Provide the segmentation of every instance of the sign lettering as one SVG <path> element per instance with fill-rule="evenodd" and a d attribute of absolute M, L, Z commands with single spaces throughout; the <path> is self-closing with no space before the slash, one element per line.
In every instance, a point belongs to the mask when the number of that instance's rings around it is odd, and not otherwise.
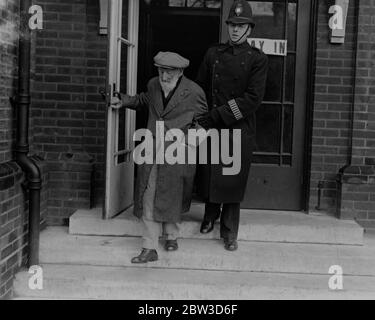
<path fill-rule="evenodd" d="M 265 54 L 269 55 L 286 56 L 287 54 L 287 40 L 270 39 L 254 38 L 249 38 L 248 41 L 250 45 L 259 49 L 265 53 Z"/>

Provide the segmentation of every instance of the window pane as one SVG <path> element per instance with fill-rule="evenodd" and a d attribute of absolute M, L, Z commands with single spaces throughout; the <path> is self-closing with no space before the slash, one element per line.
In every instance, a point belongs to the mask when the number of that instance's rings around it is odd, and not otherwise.
<path fill-rule="evenodd" d="M 295 54 L 291 54 L 287 56 L 286 60 L 286 64 L 285 85 L 285 101 L 288 102 L 294 102 L 294 97 L 295 77 Z"/>
<path fill-rule="evenodd" d="M 121 43 L 121 51 L 120 70 L 119 68 L 120 76 L 120 86 L 119 91 L 123 93 L 127 93 L 127 82 L 128 84 L 127 74 L 128 49 L 129 49 L 128 45 Z M 126 110 L 127 109 L 123 108 L 119 110 L 118 117 L 118 146 L 117 144 L 118 151 L 122 151 L 126 149 L 127 145 L 126 126 Z M 127 156 L 123 154 L 118 156 L 117 163 L 120 164 L 127 161 Z"/>
<path fill-rule="evenodd" d="M 296 41 L 297 21 L 297 3 L 293 3 L 292 2 L 288 3 L 288 34 L 287 38 L 288 42 L 288 51 L 295 51 L 296 49 Z"/>
<path fill-rule="evenodd" d="M 128 51 L 128 45 L 121 43 L 121 52 L 120 71 L 120 92 L 125 93 L 127 93 L 127 71 Z"/>
<path fill-rule="evenodd" d="M 249 1 L 253 11 L 253 14 L 256 26 L 251 36 L 255 38 L 283 39 L 285 39 L 285 1 L 280 2 L 260 1 Z"/>
<path fill-rule="evenodd" d="M 284 120 L 283 141 L 283 152 L 286 153 L 292 153 L 293 132 L 293 111 L 294 107 L 292 106 L 284 106 Z"/>
<path fill-rule="evenodd" d="M 264 101 L 281 102 L 282 81 L 283 77 L 283 69 L 284 57 L 276 56 L 268 56 L 269 60 L 269 66 L 267 80 L 266 89 L 264 99 Z"/>
<path fill-rule="evenodd" d="M 256 152 L 273 152 L 278 153 L 280 152 L 281 136 L 281 105 L 262 105 L 258 111 L 256 116 L 257 128 L 257 134 L 256 138 L 257 144 Z"/>
<path fill-rule="evenodd" d="M 278 156 L 260 155 L 255 154 L 253 157 L 253 158 L 252 162 L 258 164 L 274 164 L 279 165 L 280 163 L 280 157 Z"/>
<path fill-rule="evenodd" d="M 119 111 L 118 120 L 119 120 L 118 129 L 118 151 L 123 151 L 126 147 L 126 133 L 125 129 L 126 119 L 126 109 L 122 107 Z M 125 162 L 125 155 L 120 155 L 119 157 L 118 155 L 117 163 L 119 164 Z"/>
<path fill-rule="evenodd" d="M 122 30 L 121 34 L 122 38 L 128 39 L 128 16 L 129 4 L 129 0 L 123 0 L 122 11 Z"/>

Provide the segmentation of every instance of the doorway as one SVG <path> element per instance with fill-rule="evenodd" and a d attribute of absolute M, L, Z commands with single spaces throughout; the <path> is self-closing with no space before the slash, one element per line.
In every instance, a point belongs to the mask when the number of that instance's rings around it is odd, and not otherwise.
<path fill-rule="evenodd" d="M 207 49 L 212 45 L 220 42 L 221 0 L 210 1 L 196 0 L 192 1 L 182 0 L 162 1 L 152 0 L 151 2 L 140 0 L 139 37 L 138 76 L 138 85 L 139 91 L 144 91 L 149 80 L 153 77 L 157 76 L 157 70 L 153 63 L 153 57 L 160 51 L 170 51 L 175 52 L 190 60 L 190 66 L 185 70 L 184 75 L 190 79 L 194 80 Z M 146 126 L 147 114 L 137 114 L 137 128 L 142 128 Z"/>
<path fill-rule="evenodd" d="M 268 0 L 264 1 L 249 1 L 253 9 L 256 25 L 252 38 L 282 41 L 287 41 L 285 54 L 281 55 L 268 54 L 269 60 L 269 68 L 266 92 L 262 105 L 257 113 L 257 146 L 244 200 L 241 207 L 252 209 L 266 209 L 299 211 L 303 209 L 303 201 L 304 183 L 303 179 L 305 132 L 306 96 L 311 5 L 309 0 Z M 117 89 L 132 95 L 145 90 L 147 82 L 158 73 L 153 63 L 153 57 L 160 51 L 174 51 L 189 59 L 191 63 L 185 74 L 193 81 L 205 53 L 212 44 L 227 41 L 225 21 L 233 1 L 211 0 L 112 0 L 110 8 L 108 87 L 108 97 Z M 136 114 L 131 110 L 114 111 L 109 109 L 107 123 L 106 198 L 103 217 L 110 218 L 132 204 L 134 185 L 134 164 L 131 158 L 131 151 L 134 147 L 132 137 L 135 128 L 145 128 L 148 115 Z"/>

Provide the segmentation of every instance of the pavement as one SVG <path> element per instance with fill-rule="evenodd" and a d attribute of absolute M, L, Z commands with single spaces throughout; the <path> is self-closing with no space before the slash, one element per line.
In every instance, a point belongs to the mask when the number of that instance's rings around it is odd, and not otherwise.
<path fill-rule="evenodd" d="M 14 284 L 15 299 L 77 299 L 175 300 L 197 300 L 261 300 L 265 299 L 280 300 L 290 300 L 321 299 L 338 300 L 375 299 L 375 233 L 370 232 L 364 235 L 362 246 L 356 245 L 248 241 L 239 241 L 239 250 L 235 252 L 224 251 L 221 240 L 215 239 L 179 239 L 180 249 L 174 253 L 166 252 L 160 246 L 159 261 L 145 265 L 131 265 L 130 258 L 139 253 L 141 240 L 137 237 L 70 235 L 68 228 L 58 227 L 50 227 L 41 233 L 40 257 L 43 274 L 43 290 L 31 290 L 29 284 L 31 275 L 25 270 L 17 274 Z"/>

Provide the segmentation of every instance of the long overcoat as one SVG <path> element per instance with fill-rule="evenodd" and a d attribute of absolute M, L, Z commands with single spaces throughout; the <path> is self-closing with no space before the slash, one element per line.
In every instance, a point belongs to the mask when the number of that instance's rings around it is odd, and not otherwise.
<path fill-rule="evenodd" d="M 147 92 L 139 94 L 134 101 L 133 109 L 148 108 L 148 121 L 147 128 L 152 134 L 154 142 L 153 160 L 156 161 L 156 132 L 158 129 L 157 122 L 163 122 L 164 126 L 163 130 L 165 134 L 171 129 L 180 129 L 186 135 L 189 129 L 194 128 L 199 129 L 196 120 L 202 115 L 207 113 L 207 104 L 204 91 L 196 83 L 183 76 L 176 90 L 167 105 L 164 108 L 162 96 L 162 91 L 158 77 L 156 77 L 150 80 L 147 87 Z M 166 160 L 164 164 L 157 164 L 157 173 L 156 190 L 153 214 L 155 221 L 164 222 L 181 222 L 182 213 L 189 211 L 191 202 L 196 168 L 196 164 L 168 164 Z M 153 164 L 145 164 L 138 165 L 135 193 L 134 212 L 135 216 L 140 217 L 143 215 L 143 198 Z M 164 141 L 164 152 L 173 142 Z M 186 143 L 185 148 L 186 160 L 189 146 Z"/>
<path fill-rule="evenodd" d="M 247 183 L 255 141 L 256 127 L 255 114 L 263 99 L 266 83 L 268 67 L 268 57 L 263 53 L 246 42 L 235 47 L 228 44 L 220 44 L 212 47 L 208 50 L 200 67 L 196 81 L 205 91 L 207 98 L 209 110 L 216 109 L 219 115 L 222 123 L 215 128 L 224 129 L 241 129 L 241 154 L 232 155 L 241 159 L 241 169 L 239 173 L 234 175 L 224 175 L 222 170 L 225 166 L 221 160 L 219 164 L 205 165 L 199 165 L 197 172 L 197 190 L 199 195 L 207 201 L 214 203 L 238 203 L 243 200 Z M 230 140 L 234 131 L 230 130 Z"/>

